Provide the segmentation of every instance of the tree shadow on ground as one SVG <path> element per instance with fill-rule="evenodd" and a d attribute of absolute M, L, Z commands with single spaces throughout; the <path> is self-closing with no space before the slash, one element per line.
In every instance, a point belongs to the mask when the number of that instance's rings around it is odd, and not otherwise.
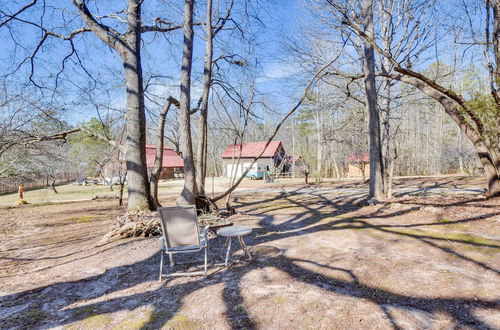
<path fill-rule="evenodd" d="M 222 295 L 225 306 L 225 318 L 232 329 L 255 328 L 257 324 L 245 306 L 241 279 L 245 274 L 269 266 L 286 273 L 297 281 L 313 286 L 327 292 L 375 303 L 386 316 L 388 322 L 396 329 L 403 328 L 391 313 L 391 309 L 419 311 L 430 314 L 441 313 L 448 315 L 456 327 L 470 326 L 486 329 L 493 328 L 474 314 L 475 308 L 495 309 L 500 306 L 500 300 L 453 298 L 430 298 L 400 294 L 359 282 L 353 269 L 338 268 L 309 260 L 288 257 L 282 254 L 272 258 L 272 263 L 256 260 L 248 264 L 244 263 L 212 274 L 207 280 L 191 279 L 176 281 L 166 280 L 160 285 L 146 285 L 157 278 L 160 255 L 156 254 L 137 263 L 112 268 L 102 274 L 77 281 L 64 282 L 1 297 L 0 302 L 13 301 L 20 303 L 46 301 L 51 292 L 59 298 L 48 304 L 54 310 L 51 317 L 40 321 L 38 325 L 61 326 L 93 316 L 122 311 L 131 311 L 141 307 L 150 306 L 152 310 L 142 324 L 141 328 L 157 328 L 175 320 L 175 316 L 183 307 L 182 300 L 189 295 L 208 286 L 224 284 Z M 378 210 L 354 219 L 349 217 L 339 218 L 363 206 L 355 196 L 331 198 L 316 194 L 302 195 L 298 192 L 279 195 L 260 202 L 240 202 L 240 206 L 250 210 L 257 205 L 265 206 L 265 211 L 251 213 L 258 217 L 259 234 L 248 238 L 249 245 L 257 246 L 266 245 L 281 239 L 328 231 L 371 229 L 391 236 L 410 238 L 499 275 L 499 271 L 484 263 L 466 256 L 449 247 L 440 246 L 441 238 L 397 230 L 393 228 L 446 225 L 440 222 L 416 224 L 390 224 L 376 225 L 369 222 L 371 217 L 386 218 L 411 212 L 411 208 L 405 211 L 387 212 L 381 215 Z M 348 274 L 350 280 L 324 275 L 305 268 L 303 264 L 311 264 L 317 267 L 332 269 Z M 291 207 L 303 209 L 281 223 L 276 222 L 272 212 L 285 210 Z M 499 249 L 500 245 L 486 244 L 457 239 L 455 243 L 477 246 L 490 249 Z M 222 240 L 211 241 L 211 260 L 215 258 L 222 246 Z M 22 326 L 22 318 L 0 320 L 1 326 Z M 139 293 L 127 293 L 138 284 L 145 288 Z M 486 217 L 457 220 L 457 223 L 482 220 Z M 89 302 L 82 306 L 70 307 L 74 302 Z M 276 207 L 273 203 L 281 200 L 285 203 Z M 179 262 L 187 261 L 188 256 L 181 256 Z M 485 217 L 500 214 L 496 212 Z M 118 282 L 112 280 L 120 278 Z"/>

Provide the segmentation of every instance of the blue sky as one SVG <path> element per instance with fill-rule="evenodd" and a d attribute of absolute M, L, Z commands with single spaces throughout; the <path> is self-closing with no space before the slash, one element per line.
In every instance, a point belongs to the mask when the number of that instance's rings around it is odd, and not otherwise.
<path fill-rule="evenodd" d="M 215 44 L 214 56 L 236 54 L 246 61 L 249 71 L 224 63 L 221 68 L 225 78 L 235 84 L 247 80 L 256 65 L 256 86 L 262 97 L 275 112 L 284 113 L 295 103 L 302 90 L 304 82 L 299 66 L 291 56 L 284 44 L 288 39 L 315 22 L 301 6 L 302 0 L 248 1 L 256 7 L 246 8 L 250 14 L 258 15 L 262 25 L 255 20 L 248 23 L 243 14 L 243 1 L 235 0 L 234 19 L 241 23 L 247 37 L 252 39 L 251 43 L 242 42 L 238 31 L 224 31 L 219 34 L 221 41 Z M 116 53 L 91 34 L 75 37 L 75 46 L 80 58 L 73 56 L 66 61 L 64 71 L 59 77 L 59 93 L 54 95 L 48 90 L 44 91 L 47 102 L 53 101 L 66 109 L 66 119 L 71 122 L 87 120 L 99 113 L 113 114 L 113 108 L 124 108 L 124 95 L 123 76 L 120 60 Z M 144 35 L 143 50 L 143 65 L 144 77 L 147 81 L 154 74 L 162 77 L 151 80 L 164 84 L 149 87 L 149 91 L 154 91 L 159 95 L 165 97 L 169 94 L 177 97 L 179 90 L 180 63 L 182 52 L 182 30 L 177 30 L 166 37 L 149 33 Z M 14 23 L 11 30 L 4 28 L 0 29 L 0 39 L 4 43 L 0 50 L 0 72 L 5 74 L 17 66 L 20 61 L 32 52 L 41 35 L 38 29 L 23 23 Z M 53 86 L 65 56 L 71 53 L 70 43 L 50 37 L 36 56 L 34 80 L 41 85 Z M 73 29 L 83 26 L 81 19 L 76 16 L 69 0 L 51 0 L 41 20 L 41 8 L 36 7 L 19 18 L 41 22 L 50 29 L 65 34 Z M 157 16 L 170 20 L 176 25 L 182 22 L 182 0 L 145 0 L 143 20 L 147 25 Z M 193 104 L 197 101 L 201 92 L 200 85 L 204 54 L 203 27 L 196 28 L 192 92 Z M 89 3 L 95 15 L 103 15 L 123 8 L 125 1 L 102 0 Z M 20 84 L 28 84 L 30 66 L 28 60 L 18 72 L 7 79 L 7 85 L 14 90 Z M 25 1 L 18 2 L 0 2 L 0 10 L 15 12 Z M 204 20 L 204 7 L 200 0 L 198 6 L 196 21 Z M 451 61 L 452 51 L 439 51 L 440 60 Z M 105 23 L 123 31 L 123 25 L 112 19 L 106 19 Z M 428 59 L 421 59 L 425 66 L 437 60 L 432 49 Z M 161 107 L 147 100 L 148 108 L 154 112 Z M 469 51 L 468 55 L 473 61 L 477 54 Z M 92 76 L 99 81 L 99 85 L 93 86 Z M 88 71 L 82 70 L 79 66 L 80 61 Z"/>
<path fill-rule="evenodd" d="M 270 99 L 276 111 L 285 112 L 297 94 L 301 92 L 296 90 L 292 82 L 297 70 L 282 44 L 288 34 L 293 32 L 297 23 L 297 16 L 301 14 L 297 9 L 297 0 L 281 1 L 254 2 L 259 4 L 258 8 L 246 8 L 252 13 L 258 14 L 263 25 L 252 23 L 253 29 L 247 33 L 254 40 L 250 45 L 240 41 L 235 32 L 224 31 L 219 34 L 224 41 L 216 45 L 214 56 L 233 53 L 241 55 L 249 65 L 257 66 L 256 87 Z M 74 39 L 79 58 L 73 56 L 66 61 L 64 72 L 59 75 L 59 93 L 55 97 L 48 91 L 43 91 L 47 98 L 54 98 L 67 109 L 66 117 L 70 122 L 86 120 L 96 115 L 96 108 L 102 111 L 107 103 L 120 108 L 124 105 L 124 91 L 120 60 L 112 50 L 91 34 L 87 33 Z M 161 35 L 145 34 L 143 52 L 143 68 L 145 79 L 153 75 L 162 76 L 161 81 L 168 86 L 155 89 L 163 94 L 165 90 L 175 95 L 178 91 L 178 80 L 180 69 L 182 30 L 170 34 L 167 41 Z M 41 36 L 39 30 L 25 24 L 16 23 L 11 31 L 4 28 L 0 29 L 0 37 L 5 47 L 0 48 L 0 71 L 4 74 L 11 71 L 27 55 L 31 53 Z M 60 71 L 64 57 L 71 53 L 70 43 L 54 38 L 49 38 L 36 56 L 34 80 L 42 86 L 53 86 L 56 74 Z M 43 25 L 64 35 L 73 29 L 84 25 L 79 18 L 74 18 L 74 11 L 68 1 L 56 0 L 52 2 L 43 14 Z M 172 7 L 161 7 L 157 4 L 153 11 L 148 7 L 161 0 L 145 1 L 143 20 L 147 24 L 157 15 L 180 24 L 182 1 L 174 1 Z M 203 30 L 200 28 L 196 30 L 193 81 L 193 101 L 199 98 L 199 83 L 203 65 L 204 44 L 202 38 Z M 18 72 L 8 78 L 8 83 L 28 83 L 30 65 L 28 60 Z M 123 2 L 101 1 L 98 8 L 100 16 L 121 7 Z M 41 8 L 35 8 L 29 12 L 21 14 L 20 18 L 41 22 Z M 226 64 L 228 79 L 243 79 L 244 75 Z M 92 85 L 92 80 L 86 73 L 103 83 L 91 89 L 90 93 L 97 104 L 89 103 L 89 92 L 84 89 Z M 20 3 L 0 4 L 1 10 L 13 12 L 22 5 Z M 240 1 L 235 1 L 235 19 L 242 19 Z M 105 21 L 118 29 L 122 27 L 113 20 Z M 197 20 L 203 20 L 204 8 L 200 8 Z M 79 60 L 85 66 L 87 73 L 79 67 Z M 65 7 L 65 13 L 61 12 L 60 7 Z M 96 12 L 95 4 L 91 9 Z M 150 102 L 149 107 L 155 108 Z M 64 28 L 65 23 L 70 27 Z"/>

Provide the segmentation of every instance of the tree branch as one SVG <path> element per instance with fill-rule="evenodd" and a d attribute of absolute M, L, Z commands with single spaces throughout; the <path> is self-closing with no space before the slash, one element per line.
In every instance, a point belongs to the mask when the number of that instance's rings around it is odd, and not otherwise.
<path fill-rule="evenodd" d="M 445 95 L 460 105 L 472 119 L 476 126 L 480 135 L 482 136 L 484 131 L 484 126 L 481 120 L 474 112 L 463 97 L 450 89 L 446 88 L 435 81 L 417 72 L 407 68 L 403 68 L 398 61 L 395 60 L 388 51 L 386 51 L 379 46 L 374 39 L 369 37 L 358 25 L 352 22 L 353 18 L 350 18 L 346 12 L 341 11 L 345 19 L 341 23 L 348 26 L 359 36 L 371 44 L 375 49 L 379 53 L 389 60 L 394 67 L 395 71 L 408 76 L 418 79 L 437 91 Z M 332 1 L 328 2 L 337 8 L 337 5 L 333 5 Z"/>
<path fill-rule="evenodd" d="M 13 19 L 14 19 L 20 14 L 37 3 L 37 0 L 33 0 L 32 2 L 26 5 L 19 10 L 15 13 L 11 15 L 4 15 L 8 17 L 5 21 L 0 23 L 0 27 L 4 26 L 6 24 Z"/>
<path fill-rule="evenodd" d="M 108 45 L 118 51 L 121 51 L 120 47 L 125 47 L 126 45 L 125 41 L 122 34 L 115 30 L 105 25 L 98 22 L 95 18 L 90 12 L 87 6 L 83 0 L 72 0 L 73 5 L 76 7 L 79 12 L 79 14 L 82 19 L 87 25 L 96 35 L 100 39 Z"/>

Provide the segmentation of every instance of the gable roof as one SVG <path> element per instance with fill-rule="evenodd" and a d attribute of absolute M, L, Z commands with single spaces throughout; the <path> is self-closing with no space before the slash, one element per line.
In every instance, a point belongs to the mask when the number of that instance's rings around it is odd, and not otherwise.
<path fill-rule="evenodd" d="M 183 167 L 184 165 L 183 159 L 172 149 L 165 145 L 163 149 L 163 154 L 162 167 Z M 149 168 L 153 167 L 155 159 L 156 153 L 156 145 L 150 144 L 146 144 L 146 159 L 147 167 Z"/>
<path fill-rule="evenodd" d="M 265 146 L 267 142 L 250 142 L 246 143 L 233 145 L 228 146 L 222 154 L 221 157 L 224 158 L 238 158 L 241 152 L 241 158 L 252 158 L 257 157 L 261 153 Z M 267 147 L 261 157 L 262 158 L 270 158 L 274 156 L 278 150 L 281 145 L 283 147 L 281 141 L 272 141 Z"/>
<path fill-rule="evenodd" d="M 364 153 L 362 154 L 351 154 L 348 156 L 348 160 L 351 162 L 369 162 L 369 153 Z"/>

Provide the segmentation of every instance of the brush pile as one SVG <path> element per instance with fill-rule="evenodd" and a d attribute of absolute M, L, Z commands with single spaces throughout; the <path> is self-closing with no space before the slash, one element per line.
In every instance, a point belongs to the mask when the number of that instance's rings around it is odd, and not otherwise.
<path fill-rule="evenodd" d="M 123 215 L 116 218 L 113 224 L 111 231 L 104 236 L 103 241 L 110 241 L 116 239 L 134 237 L 145 237 L 158 236 L 162 234 L 159 216 L 157 211 L 134 211 L 132 212 L 128 212 Z M 199 228 L 201 229 L 207 226 L 214 227 L 227 225 L 230 223 L 225 219 L 230 215 L 226 212 L 222 211 L 217 211 L 208 213 L 202 212 L 198 215 Z"/>
<path fill-rule="evenodd" d="M 132 212 L 128 212 L 121 216 L 115 219 L 112 230 L 105 236 L 105 240 L 111 240 L 117 238 L 140 237 L 140 236 L 144 237 L 157 236 L 161 235 L 161 227 L 158 212 L 154 211 L 136 211 Z"/>

